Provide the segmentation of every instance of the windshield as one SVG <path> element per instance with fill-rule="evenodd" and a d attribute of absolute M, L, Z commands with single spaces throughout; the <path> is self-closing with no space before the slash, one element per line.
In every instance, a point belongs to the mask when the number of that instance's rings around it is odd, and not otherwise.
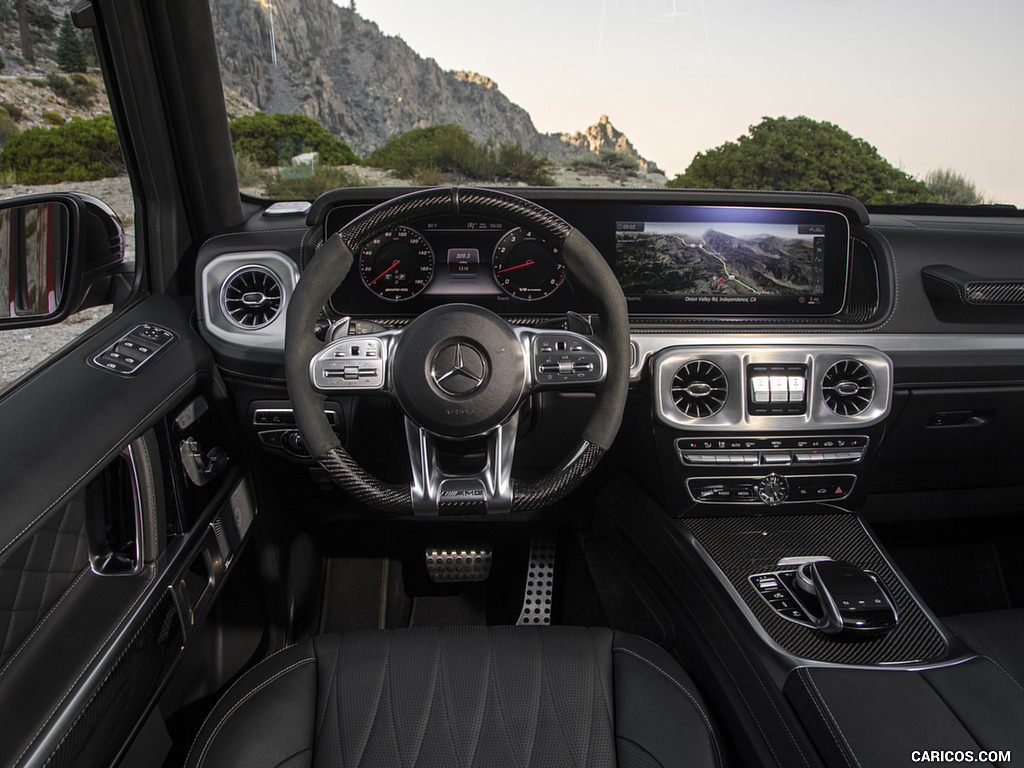
<path fill-rule="evenodd" d="M 251 194 L 307 198 L 334 185 L 463 183 L 797 190 L 851 194 L 871 206 L 921 202 L 963 204 L 996 203 L 1024 205 L 1017 131 L 1024 115 L 1018 80 L 1024 56 L 1015 38 L 1024 25 L 1024 10 L 1019 3 L 849 0 L 593 0 L 460 3 L 449 0 L 212 0 L 241 184 Z"/>

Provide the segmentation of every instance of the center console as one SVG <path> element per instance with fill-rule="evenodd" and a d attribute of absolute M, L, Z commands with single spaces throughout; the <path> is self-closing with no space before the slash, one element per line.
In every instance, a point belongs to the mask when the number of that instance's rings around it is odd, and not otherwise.
<path fill-rule="evenodd" d="M 598 520 L 604 537 L 594 558 L 605 579 L 598 586 L 618 621 L 633 620 L 632 631 L 655 626 L 736 724 L 732 734 L 750 764 L 825 766 L 911 765 L 922 751 L 979 756 L 1024 749 L 1018 726 L 1024 719 L 1024 691 L 992 661 L 977 656 L 944 627 L 897 569 L 857 511 L 863 501 L 892 406 L 893 365 L 886 355 L 867 345 L 801 343 L 797 335 L 770 346 L 737 334 L 709 347 L 706 336 L 671 344 L 634 335 L 635 368 L 650 379 L 650 427 L 638 440 L 633 472 L 642 481 L 621 480 L 601 493 Z M 623 607 L 622 591 L 633 591 L 630 601 L 653 614 L 642 622 Z M 616 559 L 616 548 L 631 550 Z"/>
<path fill-rule="evenodd" d="M 990 752 L 1003 755 L 1024 749 L 1019 723 L 1024 721 L 1024 691 L 992 661 L 976 656 L 942 626 L 889 559 L 859 515 L 834 505 L 791 505 L 704 504 L 688 506 L 685 514 L 670 513 L 631 481 L 617 482 L 600 496 L 601 589 L 615 621 L 630 615 L 607 596 L 617 548 L 631 549 L 616 590 L 636 590 L 628 602 L 646 607 L 654 616 L 627 628 L 669 627 L 667 641 L 728 716 L 730 737 L 740 742 L 741 763 L 750 765 L 863 766 L 913 765 L 921 751 L 978 756 Z"/>

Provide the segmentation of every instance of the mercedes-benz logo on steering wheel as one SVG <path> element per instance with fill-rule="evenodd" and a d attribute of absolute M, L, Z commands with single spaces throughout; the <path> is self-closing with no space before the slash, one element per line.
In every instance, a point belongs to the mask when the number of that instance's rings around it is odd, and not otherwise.
<path fill-rule="evenodd" d="M 432 378 L 439 389 L 452 396 L 465 396 L 475 391 L 483 384 L 486 373 L 486 363 L 481 353 L 471 345 L 457 341 L 441 349 L 434 357 L 431 372 Z"/>

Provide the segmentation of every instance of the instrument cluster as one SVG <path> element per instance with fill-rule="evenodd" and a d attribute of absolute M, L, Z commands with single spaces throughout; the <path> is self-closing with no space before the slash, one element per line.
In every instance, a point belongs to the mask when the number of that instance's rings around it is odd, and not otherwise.
<path fill-rule="evenodd" d="M 455 301 L 467 301 L 485 305 L 504 313 L 560 313 L 571 307 L 571 289 L 565 286 L 566 274 L 559 247 L 537 236 L 530 230 L 501 221 L 477 217 L 453 216 L 426 220 L 382 230 L 366 241 L 355 255 L 357 263 L 332 299 L 333 309 L 342 314 L 417 314 L 432 306 Z"/>

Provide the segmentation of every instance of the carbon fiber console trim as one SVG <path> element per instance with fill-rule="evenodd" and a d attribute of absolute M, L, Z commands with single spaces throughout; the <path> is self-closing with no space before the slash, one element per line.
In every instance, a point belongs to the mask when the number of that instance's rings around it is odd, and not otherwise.
<path fill-rule="evenodd" d="M 811 662 L 866 666 L 932 663 L 944 660 L 948 650 L 946 640 L 897 575 L 856 516 L 848 513 L 799 516 L 689 518 L 680 524 L 709 555 L 772 641 L 787 654 Z M 783 557 L 826 556 L 836 560 L 846 560 L 875 573 L 895 602 L 900 621 L 895 629 L 881 637 L 853 640 L 839 639 L 782 618 L 762 598 L 748 580 L 751 575 L 777 570 L 777 565 Z"/>
<path fill-rule="evenodd" d="M 1024 303 L 1024 282 L 976 281 L 967 284 L 966 289 L 965 303 L 973 305 L 1001 305 L 1018 306 Z"/>

